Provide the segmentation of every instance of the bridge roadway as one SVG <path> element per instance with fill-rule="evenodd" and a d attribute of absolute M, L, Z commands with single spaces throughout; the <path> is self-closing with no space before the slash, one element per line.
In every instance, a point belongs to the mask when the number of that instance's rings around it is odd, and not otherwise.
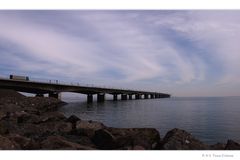
<path fill-rule="evenodd" d="M 157 98 L 169 98 L 170 96 L 169 94 L 156 92 L 141 91 L 122 89 L 117 89 L 101 87 L 93 87 L 87 86 L 75 85 L 56 83 L 45 82 L 35 81 L 25 81 L 0 78 L 0 88 L 6 89 L 10 89 L 21 92 L 32 93 L 37 95 L 35 96 L 45 96 L 43 95 L 48 93 L 49 97 L 60 98 L 60 93 L 63 92 L 70 92 L 79 93 L 87 95 L 87 102 L 91 103 L 92 101 L 93 103 L 93 95 L 97 94 L 97 102 L 101 102 L 105 101 L 105 94 L 109 94 L 113 95 L 113 100 L 118 100 L 118 95 L 121 95 L 121 100 L 128 100 L 126 99 L 132 100 L 135 95 L 135 99 L 139 99 L 143 98 L 145 99 L 152 98 L 150 99 Z"/>

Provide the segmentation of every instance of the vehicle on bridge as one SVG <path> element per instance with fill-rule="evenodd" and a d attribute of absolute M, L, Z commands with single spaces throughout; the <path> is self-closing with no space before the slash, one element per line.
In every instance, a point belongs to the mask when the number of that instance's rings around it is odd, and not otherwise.
<path fill-rule="evenodd" d="M 13 80 L 27 81 L 29 81 L 29 77 L 27 76 L 11 75 L 10 76 L 9 78 Z"/>

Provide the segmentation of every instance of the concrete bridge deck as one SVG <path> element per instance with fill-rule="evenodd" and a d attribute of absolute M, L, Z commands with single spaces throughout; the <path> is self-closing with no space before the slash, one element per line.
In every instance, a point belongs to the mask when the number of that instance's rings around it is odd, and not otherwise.
<path fill-rule="evenodd" d="M 49 94 L 49 97 L 52 97 L 59 98 L 60 93 L 65 92 L 70 92 L 79 93 L 87 95 L 87 101 L 92 103 L 93 99 L 93 95 L 97 94 L 97 102 L 101 102 L 105 100 L 105 94 L 109 94 L 113 95 L 113 100 L 117 100 L 118 99 L 118 95 L 121 95 L 121 100 L 133 99 L 133 96 L 135 96 L 135 99 L 141 99 L 144 94 L 144 99 L 153 98 L 169 98 L 170 96 L 169 94 L 156 92 L 141 91 L 124 89 L 119 89 L 100 87 L 75 85 L 67 84 L 45 82 L 35 81 L 28 81 L 16 80 L 4 78 L 0 78 L 0 88 L 9 89 L 15 90 L 20 92 L 24 92 L 36 94 L 36 96 L 43 96 L 43 94 Z"/>

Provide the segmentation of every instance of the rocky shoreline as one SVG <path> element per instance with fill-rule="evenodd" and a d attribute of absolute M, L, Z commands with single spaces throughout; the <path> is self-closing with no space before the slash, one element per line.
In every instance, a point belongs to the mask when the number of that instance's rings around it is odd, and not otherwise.
<path fill-rule="evenodd" d="M 229 139 L 226 144 L 218 143 L 214 145 L 209 145 L 205 144 L 194 137 L 189 133 L 183 130 L 175 128 L 171 130 L 161 139 L 160 134 L 155 128 L 118 128 L 108 127 L 99 122 L 82 120 L 74 115 L 66 117 L 61 113 L 56 110 L 59 105 L 63 105 L 65 103 L 57 99 L 44 97 L 26 97 L 14 91 L 0 89 L 0 149 L 3 150 L 240 150 L 240 144 Z"/>

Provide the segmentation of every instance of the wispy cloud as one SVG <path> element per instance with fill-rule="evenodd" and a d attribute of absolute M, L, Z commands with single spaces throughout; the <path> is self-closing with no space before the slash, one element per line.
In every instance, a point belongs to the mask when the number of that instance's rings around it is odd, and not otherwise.
<path fill-rule="evenodd" d="M 240 18 L 240 12 L 236 11 L 0 11 L 0 51 L 1 59 L 0 66 L 5 70 L 0 72 L 5 74 L 7 70 L 24 73 L 32 75 L 42 75 L 46 77 L 53 77 L 65 80 L 80 81 L 93 83 L 104 84 L 115 86 L 125 86 L 138 88 L 151 89 L 170 92 L 176 95 L 240 95 L 239 86 L 240 71 L 238 69 L 240 66 L 240 45 L 238 45 L 240 38 L 240 24 L 238 23 Z M 237 86 L 229 88 L 224 85 Z"/>

